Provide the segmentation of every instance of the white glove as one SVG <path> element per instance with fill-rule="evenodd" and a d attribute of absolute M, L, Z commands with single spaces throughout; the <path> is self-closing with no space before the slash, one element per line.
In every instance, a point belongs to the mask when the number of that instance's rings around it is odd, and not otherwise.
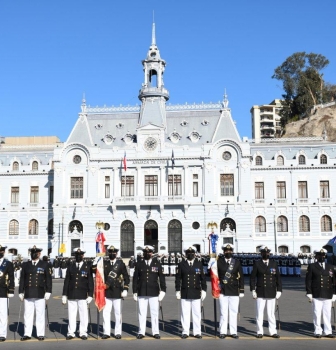
<path fill-rule="evenodd" d="M 90 304 L 93 298 L 91 297 L 87 297 L 86 302 L 88 304 Z"/>
<path fill-rule="evenodd" d="M 313 298 L 312 294 L 308 294 L 306 295 L 309 300 L 309 302 L 312 302 L 312 298 Z"/>
<path fill-rule="evenodd" d="M 255 290 L 254 291 L 253 289 L 252 294 L 253 299 L 257 299 L 257 294 Z"/>
<path fill-rule="evenodd" d="M 101 257 L 96 257 L 93 262 L 92 265 L 97 265 L 98 261 Z"/>
<path fill-rule="evenodd" d="M 63 294 L 62 299 L 62 303 L 64 306 L 67 302 L 67 296 L 64 296 Z"/>
<path fill-rule="evenodd" d="M 336 300 L 336 294 L 334 294 L 332 298 L 332 302 L 335 302 Z M 8 294 L 8 296 L 9 296 L 9 295 Z"/>
<path fill-rule="evenodd" d="M 20 296 L 19 297 L 22 302 L 24 299 L 24 294 L 22 293 L 18 295 Z"/>
<path fill-rule="evenodd" d="M 158 298 L 159 301 L 162 301 L 166 293 L 162 291 L 160 291 Z"/>
<path fill-rule="evenodd" d="M 239 296 L 240 298 L 244 297 L 244 293 L 240 293 Z"/>
<path fill-rule="evenodd" d="M 177 290 L 176 295 L 177 300 L 180 300 L 181 298 L 181 293 L 182 292 L 178 291 Z"/>
<path fill-rule="evenodd" d="M 8 298 L 10 298 L 14 297 L 14 294 L 8 294 Z"/>
<path fill-rule="evenodd" d="M 279 299 L 282 293 L 279 291 L 277 291 L 276 294 L 276 299 Z"/>
<path fill-rule="evenodd" d="M 134 301 L 138 301 L 138 294 L 136 293 L 134 293 L 133 296 Z"/>
<path fill-rule="evenodd" d="M 127 296 L 127 290 L 123 290 L 121 294 L 122 299 L 123 298 L 126 298 Z"/>
<path fill-rule="evenodd" d="M 206 291 L 202 290 L 201 295 L 201 301 L 205 301 L 204 300 L 206 297 Z"/>
<path fill-rule="evenodd" d="M 47 293 L 47 291 L 44 296 L 45 301 L 46 300 L 49 300 L 51 295 L 51 293 Z"/>

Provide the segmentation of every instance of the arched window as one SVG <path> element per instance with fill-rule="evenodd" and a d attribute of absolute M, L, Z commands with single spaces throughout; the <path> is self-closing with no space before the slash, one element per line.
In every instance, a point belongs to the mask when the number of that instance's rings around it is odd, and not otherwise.
<path fill-rule="evenodd" d="M 287 254 L 288 252 L 288 247 L 284 245 L 278 247 L 278 252 L 281 254 Z"/>
<path fill-rule="evenodd" d="M 13 162 L 12 166 L 12 170 L 15 171 L 19 171 L 19 164 L 16 160 L 15 162 Z"/>
<path fill-rule="evenodd" d="M 320 164 L 327 164 L 327 156 L 323 154 L 320 156 Z"/>
<path fill-rule="evenodd" d="M 300 247 L 300 251 L 303 253 L 309 253 L 311 252 L 311 248 L 309 246 L 305 245 L 304 245 Z"/>
<path fill-rule="evenodd" d="M 284 216 L 279 216 L 277 219 L 277 231 L 280 232 L 288 232 L 288 221 L 286 217 Z"/>
<path fill-rule="evenodd" d="M 331 232 L 332 230 L 332 221 L 330 216 L 326 215 L 325 215 L 321 217 L 321 231 L 324 232 Z"/>
<path fill-rule="evenodd" d="M 299 219 L 299 231 L 302 232 L 310 232 L 310 221 L 308 217 L 304 215 L 301 215 Z"/>
<path fill-rule="evenodd" d="M 283 166 L 284 164 L 284 157 L 280 155 L 277 157 L 277 166 Z"/>
<path fill-rule="evenodd" d="M 19 222 L 16 220 L 11 220 L 9 224 L 9 235 L 19 235 Z"/>
<path fill-rule="evenodd" d="M 261 156 L 257 156 L 255 159 L 255 165 L 260 166 L 263 164 L 263 161 Z"/>
<path fill-rule="evenodd" d="M 38 169 L 38 162 L 37 161 L 33 161 L 32 164 L 32 171 L 37 171 Z"/>
<path fill-rule="evenodd" d="M 266 221 L 264 217 L 262 216 L 258 216 L 257 218 L 256 216 L 255 223 L 255 232 L 266 232 Z"/>
<path fill-rule="evenodd" d="M 305 165 L 306 163 L 306 159 L 304 155 L 300 155 L 299 158 L 299 165 Z"/>
<path fill-rule="evenodd" d="M 28 234 L 31 235 L 38 235 L 39 225 L 38 226 L 38 221 L 34 219 L 33 219 L 29 221 L 29 229 Z"/>

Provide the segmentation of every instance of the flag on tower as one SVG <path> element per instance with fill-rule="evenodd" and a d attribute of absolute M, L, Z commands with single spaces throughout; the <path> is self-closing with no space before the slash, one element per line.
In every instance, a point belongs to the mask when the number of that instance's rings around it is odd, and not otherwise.
<path fill-rule="evenodd" d="M 172 149 L 171 163 L 172 161 L 172 169 L 174 169 L 175 163 L 174 152 Z"/>
<path fill-rule="evenodd" d="M 123 165 L 125 172 L 127 169 L 127 161 L 126 156 L 126 152 L 125 150 L 123 161 Z"/>

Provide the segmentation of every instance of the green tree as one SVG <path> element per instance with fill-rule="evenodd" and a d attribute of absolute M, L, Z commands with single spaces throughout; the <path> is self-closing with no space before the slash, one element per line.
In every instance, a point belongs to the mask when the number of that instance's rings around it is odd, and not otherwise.
<path fill-rule="evenodd" d="M 283 85 L 284 94 L 282 95 L 283 99 L 283 107 L 280 112 L 282 125 L 286 124 L 288 120 L 296 116 L 300 116 L 306 112 L 312 106 L 326 101 L 330 102 L 330 93 L 326 94 L 327 89 L 321 71 L 329 64 L 329 60 L 327 58 L 320 54 L 301 52 L 297 52 L 288 57 L 281 65 L 276 68 L 272 77 L 274 79 L 282 81 Z"/>

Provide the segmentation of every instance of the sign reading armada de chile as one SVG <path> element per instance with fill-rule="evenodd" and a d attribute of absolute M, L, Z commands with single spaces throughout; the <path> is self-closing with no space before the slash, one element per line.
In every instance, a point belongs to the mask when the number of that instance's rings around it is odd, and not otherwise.
<path fill-rule="evenodd" d="M 143 159 L 141 160 L 137 160 L 129 161 L 129 163 L 134 165 L 139 164 L 167 164 L 167 160 L 169 159 L 154 160 L 152 159 L 150 160 Z"/>

